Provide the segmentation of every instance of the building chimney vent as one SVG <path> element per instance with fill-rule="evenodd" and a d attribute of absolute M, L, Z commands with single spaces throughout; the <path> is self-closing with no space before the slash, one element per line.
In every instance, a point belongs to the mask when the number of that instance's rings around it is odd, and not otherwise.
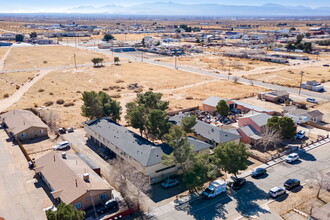
<path fill-rule="evenodd" d="M 83 178 L 85 182 L 89 182 L 89 173 L 84 173 L 83 176 Z"/>
<path fill-rule="evenodd" d="M 62 158 L 65 159 L 67 158 L 66 152 L 62 152 Z"/>

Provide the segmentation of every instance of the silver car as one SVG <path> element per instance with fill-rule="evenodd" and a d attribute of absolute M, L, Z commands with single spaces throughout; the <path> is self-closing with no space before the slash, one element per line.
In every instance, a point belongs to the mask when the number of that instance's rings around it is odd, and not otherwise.
<path fill-rule="evenodd" d="M 179 181 L 176 179 L 169 179 L 165 180 L 163 183 L 162 181 L 161 187 L 165 189 L 168 188 L 173 187 L 179 184 Z"/>

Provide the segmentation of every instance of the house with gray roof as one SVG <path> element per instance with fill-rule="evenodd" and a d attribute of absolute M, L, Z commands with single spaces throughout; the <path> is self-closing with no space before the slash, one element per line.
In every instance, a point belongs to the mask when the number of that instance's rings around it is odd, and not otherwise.
<path fill-rule="evenodd" d="M 195 133 L 205 139 L 207 139 L 207 143 L 208 142 L 214 145 L 216 144 L 230 142 L 230 141 L 239 142 L 240 136 L 236 133 L 228 131 L 223 130 L 215 125 L 209 124 L 199 120 L 196 120 L 196 124 L 193 128 Z M 183 114 L 179 114 L 169 118 L 169 121 L 175 124 L 180 125 L 182 119 L 186 116 Z"/>
<path fill-rule="evenodd" d="M 170 176 L 175 175 L 182 169 L 176 165 L 170 166 L 166 166 L 161 163 L 162 161 L 161 156 L 164 154 L 169 154 L 172 152 L 172 148 L 166 144 L 155 144 L 115 122 L 108 118 L 98 118 L 100 119 L 90 120 L 83 123 L 88 138 L 102 147 L 108 148 L 118 156 L 128 162 L 139 171 L 142 172 L 150 178 L 151 183 L 162 181 Z M 209 149 L 210 145 L 202 143 L 189 136 L 188 141 L 195 147 L 195 151 L 204 151 Z"/>
<path fill-rule="evenodd" d="M 241 127 L 248 125 L 258 132 L 261 132 L 262 128 L 267 124 L 268 118 L 269 120 L 272 116 L 269 115 L 265 113 L 260 113 L 252 111 L 250 111 L 250 112 L 243 116 L 238 119 L 238 126 Z"/>
<path fill-rule="evenodd" d="M 323 116 L 324 114 L 318 110 L 307 110 L 298 108 L 294 106 L 285 106 L 284 108 L 283 106 L 283 111 L 284 115 L 291 118 L 292 118 L 296 123 L 299 118 L 306 118 L 307 121 L 317 122 L 321 122 L 323 120 Z"/>

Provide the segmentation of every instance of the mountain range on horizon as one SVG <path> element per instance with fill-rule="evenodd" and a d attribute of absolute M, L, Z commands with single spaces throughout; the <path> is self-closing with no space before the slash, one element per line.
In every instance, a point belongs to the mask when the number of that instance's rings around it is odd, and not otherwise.
<path fill-rule="evenodd" d="M 65 12 L 72 13 L 91 13 L 121 15 L 145 15 L 176 16 L 284 16 L 330 16 L 330 7 L 326 7 L 312 8 L 304 6 L 288 6 L 277 4 L 265 4 L 260 6 L 236 5 L 208 4 L 183 4 L 172 2 L 155 2 L 153 3 L 147 3 L 130 6 L 108 5 L 100 7 L 84 6 L 69 9 Z"/>

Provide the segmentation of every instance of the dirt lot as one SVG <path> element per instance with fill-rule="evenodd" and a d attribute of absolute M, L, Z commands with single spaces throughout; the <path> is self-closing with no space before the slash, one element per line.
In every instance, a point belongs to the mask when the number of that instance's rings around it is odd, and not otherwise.
<path fill-rule="evenodd" d="M 1 60 L 7 51 L 8 49 L 8 47 L 0 47 L 0 60 Z"/>
<path fill-rule="evenodd" d="M 316 106 L 315 109 L 316 109 L 320 111 L 324 114 L 323 118 L 323 122 L 324 120 L 325 122 L 330 123 L 330 102 L 326 102 L 322 104 Z"/>
<path fill-rule="evenodd" d="M 95 57 L 100 57 L 104 58 L 104 62 L 112 62 L 113 58 L 94 52 L 87 51 L 79 49 L 73 47 L 61 46 L 32 46 L 30 47 L 17 47 L 12 49 L 5 62 L 5 66 L 4 70 L 28 69 L 35 68 L 61 66 L 74 65 L 74 54 L 76 54 L 76 60 L 77 64 L 91 63 L 91 59 Z"/>
<path fill-rule="evenodd" d="M 303 81 L 315 80 L 319 82 L 329 81 L 330 79 L 330 71 L 328 68 L 317 66 L 312 67 L 302 68 L 300 70 L 296 69 L 292 70 L 291 71 L 289 67 L 288 70 L 284 70 L 273 72 L 271 72 L 271 71 L 259 74 L 245 75 L 244 78 L 255 80 L 259 80 L 264 82 L 277 84 L 287 86 L 295 87 L 299 87 L 300 83 L 300 74 L 303 70 L 304 74 L 303 77 Z"/>
<path fill-rule="evenodd" d="M 77 70 L 73 69 L 61 70 L 54 70 L 31 87 L 29 91 L 25 94 L 19 102 L 10 107 L 11 109 L 20 108 L 25 108 L 45 105 L 45 102 L 50 101 L 54 102 L 54 105 L 47 107 L 52 110 L 56 110 L 59 115 L 61 125 L 67 127 L 72 126 L 79 127 L 84 119 L 80 114 L 80 107 L 82 103 L 80 92 L 93 90 L 98 91 L 103 90 L 111 95 L 117 95 L 117 100 L 121 101 L 123 107 L 126 102 L 133 100 L 136 96 L 133 90 L 129 90 L 126 88 L 128 84 L 137 83 L 143 87 L 143 91 L 148 91 L 150 87 L 156 90 L 167 90 L 174 89 L 188 85 L 210 80 L 214 78 L 189 73 L 178 70 L 173 70 L 143 63 L 127 63 L 119 66 L 113 65 L 102 68 L 84 67 Z M 65 107 L 62 105 L 55 104 L 58 99 L 64 99 L 65 103 L 72 103 L 74 106 Z"/>
<path fill-rule="evenodd" d="M 266 89 L 259 87 L 252 86 L 248 85 L 225 81 L 226 80 L 218 80 L 213 82 L 207 82 L 197 86 L 181 89 L 176 90 L 172 93 L 165 94 L 164 97 L 166 100 L 170 101 L 170 110 L 177 110 L 195 106 L 201 105 L 201 102 L 210 96 L 215 96 L 219 97 L 237 99 L 255 96 L 258 92 L 262 91 L 266 91 Z"/>

